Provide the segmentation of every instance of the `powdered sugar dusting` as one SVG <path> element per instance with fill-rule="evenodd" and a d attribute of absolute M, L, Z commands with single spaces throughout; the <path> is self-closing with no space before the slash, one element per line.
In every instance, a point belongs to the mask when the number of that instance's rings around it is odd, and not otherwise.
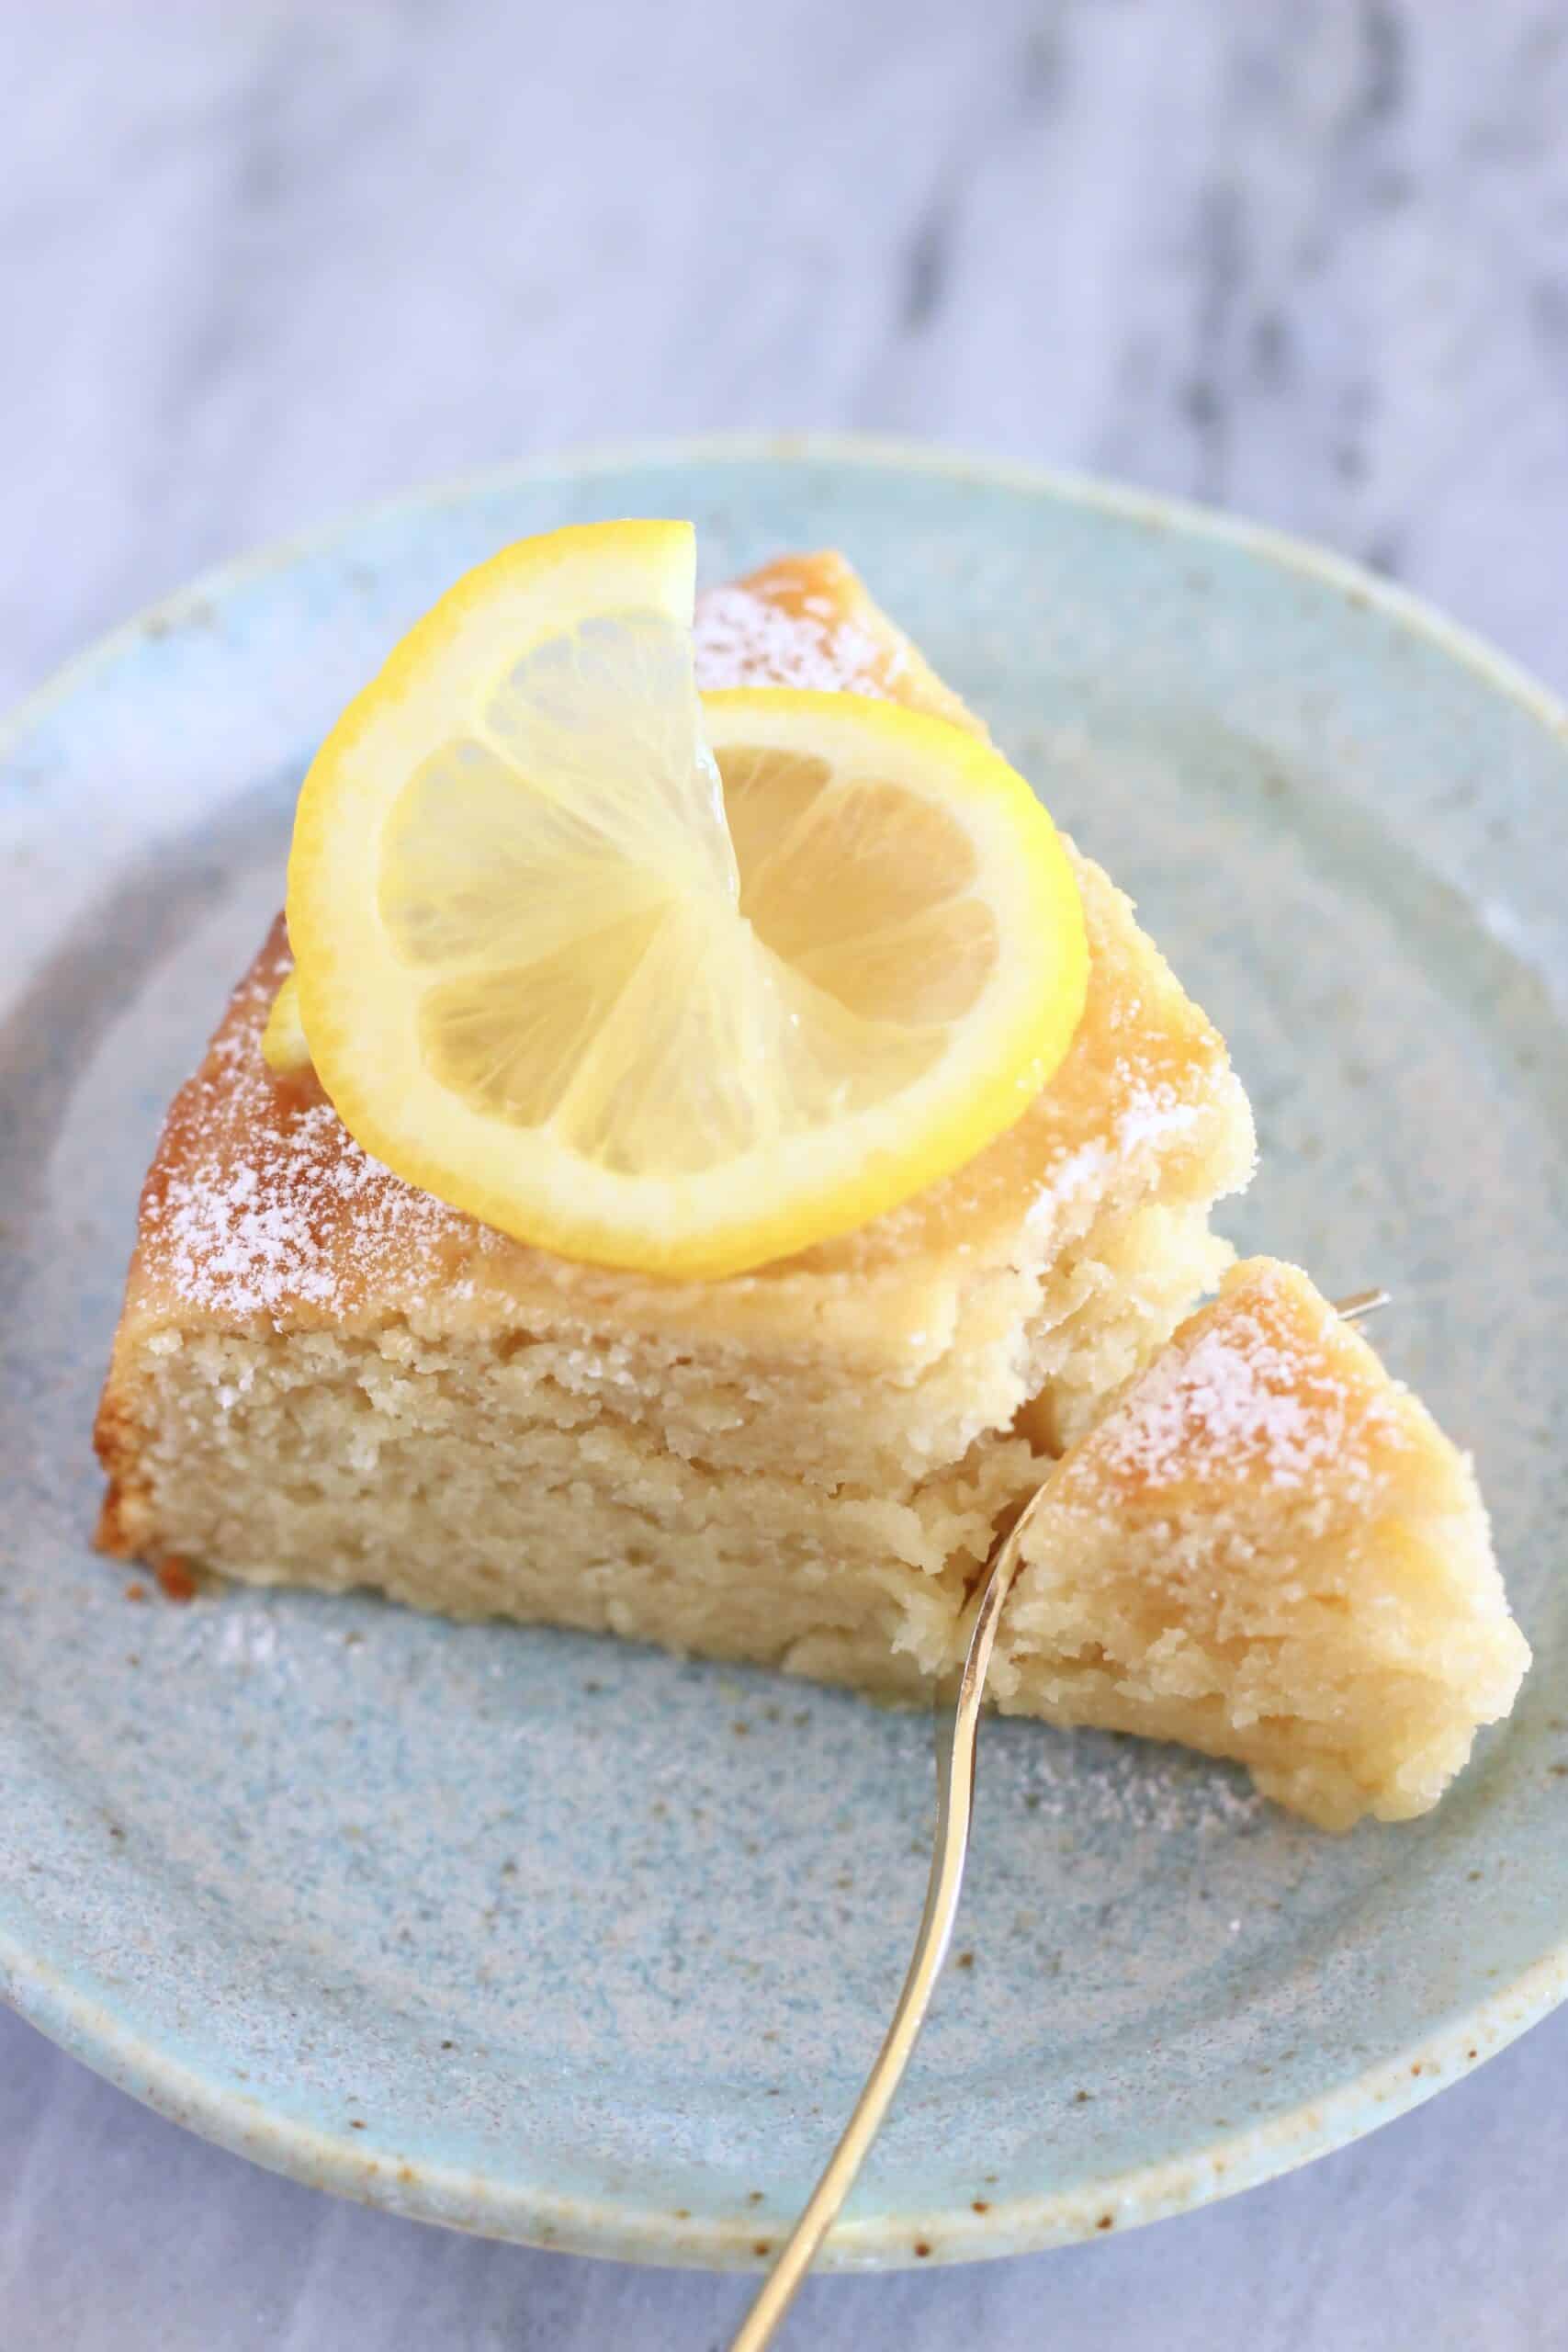
<path fill-rule="evenodd" d="M 1181 1099 L 1168 1080 L 1156 1086 L 1144 1085 L 1133 1092 L 1118 1113 L 1116 1122 L 1117 1150 L 1125 1157 L 1145 1145 L 1166 1143 L 1174 1136 L 1190 1130 L 1199 1116 L 1199 1107 L 1192 1101 Z"/>
<path fill-rule="evenodd" d="M 459 1213 L 395 1176 L 349 1137 L 332 1105 L 320 1096 L 293 1098 L 273 1081 L 260 1055 L 260 1030 L 288 958 L 269 956 L 238 991 L 202 1069 L 176 1101 L 169 1124 L 176 1140 L 145 1204 L 144 1245 L 182 1299 L 196 1308 L 238 1321 L 297 1319 L 300 1307 L 332 1318 L 348 1313 L 368 1281 L 394 1283 L 406 1293 L 441 1261 L 443 1245 L 483 1233 Z"/>
<path fill-rule="evenodd" d="M 1104 1093 L 1108 1103 L 1120 1094 L 1122 1099 L 1107 1120 L 1107 1133 L 1080 1144 L 1056 1159 L 1026 1219 L 1032 1228 L 1051 1223 L 1060 1206 L 1086 1193 L 1100 1194 L 1114 1169 L 1147 1148 L 1165 1148 L 1172 1138 L 1191 1129 L 1200 1119 L 1201 1105 L 1183 1096 L 1169 1080 L 1153 1081 L 1124 1056 L 1105 1074 Z"/>
<path fill-rule="evenodd" d="M 1142 1378 L 1097 1433 L 1092 1444 L 1100 1467 L 1146 1485 L 1260 1476 L 1277 1489 L 1299 1488 L 1317 1481 L 1331 1465 L 1343 1472 L 1366 1460 L 1370 1442 L 1395 1433 L 1393 1397 L 1340 1370 L 1313 1308 L 1283 1285 L 1287 1278 L 1263 1269 L 1230 1289 L 1198 1320 L 1188 1341 L 1175 1343 Z"/>
<path fill-rule="evenodd" d="M 1334 1397 L 1307 1399 L 1292 1392 L 1289 1384 L 1295 1367 L 1280 1351 L 1260 1343 L 1237 1345 L 1235 1336 L 1213 1331 L 1185 1359 L 1157 1366 L 1110 1437 L 1110 1451 L 1120 1467 L 1135 1468 L 1155 1481 L 1222 1463 L 1234 1466 L 1239 1456 L 1261 1454 L 1272 1484 L 1299 1486 L 1334 1449 L 1335 1412 L 1323 1413 L 1322 1404 L 1335 1405 Z"/>
<path fill-rule="evenodd" d="M 698 602 L 694 638 L 697 682 L 704 688 L 762 685 L 888 696 L 891 684 L 906 664 L 901 648 L 874 638 L 853 623 L 837 620 L 827 598 L 807 598 L 798 610 L 759 595 L 743 585 L 731 585 L 709 592 Z"/>

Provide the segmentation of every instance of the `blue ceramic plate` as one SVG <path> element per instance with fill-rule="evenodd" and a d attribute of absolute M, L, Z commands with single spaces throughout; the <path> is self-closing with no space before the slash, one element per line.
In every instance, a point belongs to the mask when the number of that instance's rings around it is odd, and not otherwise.
<path fill-rule="evenodd" d="M 0 1972 L 19 2008 L 86 2062 L 195 2130 L 308 2181 L 466 2229 L 635 2258 L 720 2265 L 760 2261 L 800 2203 L 880 2036 L 920 1906 L 932 1797 L 928 1724 L 809 1687 L 555 1634 L 429 1623 L 379 1603 L 277 1593 L 138 1604 L 89 1544 L 98 1488 L 87 1439 L 145 1165 L 163 1109 L 279 899 L 295 789 L 314 742 L 400 631 L 459 571 L 518 533 L 626 513 L 693 515 L 710 577 L 787 547 L 838 543 L 1117 876 L 1232 1044 L 1260 1117 L 1264 1165 L 1234 1232 L 1308 1264 L 1331 1293 L 1382 1280 L 1399 1295 L 1379 1340 L 1479 1458 L 1511 1588 L 1538 1657 L 1519 1710 L 1432 1818 L 1331 1840 L 1258 1804 L 1239 1776 L 1181 1755 L 1010 1723 L 984 1735 L 977 1841 L 957 1949 L 916 2065 L 830 2252 L 840 2267 L 1007 2253 L 1137 2222 L 1252 2182 L 1363 2132 L 1461 2073 L 1537 2017 L 1566 1989 L 1565 1723 L 1568 1087 L 1568 719 L 1528 680 L 1399 594 L 1307 549 L 1145 498 L 893 448 L 809 442 L 680 447 L 551 465 L 413 498 L 215 577 L 111 639 L 28 706 L 0 749 Z"/>

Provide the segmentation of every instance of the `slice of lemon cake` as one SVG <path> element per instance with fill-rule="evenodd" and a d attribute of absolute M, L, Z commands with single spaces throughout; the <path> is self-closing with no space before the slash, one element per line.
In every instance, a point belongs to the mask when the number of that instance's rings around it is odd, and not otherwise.
<path fill-rule="evenodd" d="M 987 1689 L 1004 1710 L 1171 1740 L 1246 1763 L 1262 1792 L 1325 1827 L 1346 1828 L 1365 1813 L 1395 1821 L 1427 1811 L 1467 1758 L 1476 1728 L 1508 1713 L 1529 1658 L 1493 1558 L 1486 1515 L 1471 1468 L 1427 1413 L 1296 1268 L 1265 1259 L 1242 1264 L 1055 1469 L 1021 1536 L 1022 1563 L 1000 1627 Z"/>
<path fill-rule="evenodd" d="M 994 1529 L 1151 1357 L 1233 1255 L 1208 1229 L 1212 1204 L 1251 1172 L 1251 1119 L 1220 1038 L 1182 991 L 1104 873 L 1066 844 L 1087 947 L 1078 1021 L 1049 1077 L 967 1157 L 894 1206 L 722 1278 L 634 1272 L 528 1245 L 392 1171 L 352 1137 L 311 1067 L 281 920 L 231 1000 L 201 1069 L 175 1100 L 143 1192 L 135 1254 L 96 1434 L 109 1482 L 99 1540 L 114 1553 L 181 1561 L 249 1581 L 376 1588 L 423 1608 L 598 1629 L 886 1690 L 915 1691 L 952 1665 Z M 982 729 L 875 606 L 848 565 L 830 556 L 790 559 L 699 601 L 694 636 L 699 685 L 840 690 Z M 823 763 L 780 752 L 757 751 L 757 713 L 708 706 L 743 914 L 763 933 L 833 883 L 818 871 L 770 913 L 758 876 L 810 829 Z M 459 964 L 439 1042 L 479 1096 L 513 1086 Z M 1032 1583 L 1014 1600 L 1019 1631 L 1001 1668 L 1009 1704 L 1070 1714 L 1066 1668 L 1030 1662 Z M 441 793 L 492 787 L 435 762 L 427 809 L 415 789 L 400 814 L 427 865 L 444 858 Z M 1149 1706 L 1136 1726 L 1256 1760 L 1208 1712 Z M 647 1065 L 681 1117 L 707 1114 L 690 1070 L 671 1065 L 656 1001 Z M 533 694 L 554 725 L 547 759 L 564 758 L 559 712 L 581 682 L 547 674 Z M 408 917 L 407 961 L 444 951 L 424 906 Z M 1137 1711 L 1110 1668 L 1097 1721 L 1119 1724 Z M 947 961 L 931 958 L 932 1036 L 946 1018 Z M 1278 1772 L 1274 1792 L 1326 1819 L 1334 1808 Z M 871 930 L 900 949 L 886 967 L 908 978 L 908 921 Z M 843 707 L 846 768 L 865 734 L 863 702 Z M 874 954 L 856 967 L 861 1014 L 881 984 Z M 326 1069 L 333 1046 L 317 1007 L 309 1023 Z M 808 942 L 818 974 L 831 967 L 832 937 Z M 448 874 L 447 909 L 471 887 Z M 403 675 L 402 718 L 421 689 Z"/>

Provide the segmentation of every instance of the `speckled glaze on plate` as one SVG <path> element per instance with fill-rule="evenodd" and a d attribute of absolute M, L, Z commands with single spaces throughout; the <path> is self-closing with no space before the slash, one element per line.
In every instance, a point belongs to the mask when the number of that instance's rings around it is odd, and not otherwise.
<path fill-rule="evenodd" d="M 1568 1990 L 1565 1510 L 1568 721 L 1529 680 L 1405 598 L 1314 551 L 1151 499 L 908 449 L 807 441 L 678 447 L 558 463 L 414 497 L 216 576 L 116 635 L 32 701 L 0 745 L 0 1978 L 24 2014 L 113 2080 L 222 2143 L 323 2187 L 465 2229 L 638 2259 L 738 2266 L 761 2261 L 802 2199 L 879 2039 L 919 1909 L 932 1799 L 928 1724 L 801 1685 L 556 1634 L 429 1623 L 377 1602 L 286 1594 L 140 1600 L 87 1544 L 98 1492 L 87 1440 L 145 1164 L 161 1114 L 279 899 L 294 790 L 316 739 L 395 637 L 455 574 L 513 536 L 595 515 L 691 514 L 710 578 L 784 547 L 838 543 L 1117 877 L 1231 1042 L 1260 1116 L 1264 1165 L 1232 1231 L 1309 1264 L 1330 1291 L 1384 1281 L 1400 1301 L 1378 1337 L 1479 1460 L 1510 1586 L 1538 1658 L 1520 1706 L 1434 1817 L 1330 1840 L 1258 1804 L 1237 1775 L 1183 1756 L 1011 1723 L 984 1734 L 976 1848 L 952 1967 L 915 2066 L 828 2257 L 841 2267 L 999 2255 L 1134 2224 L 1256 2181 L 1382 2121 L 1495 2050 Z"/>

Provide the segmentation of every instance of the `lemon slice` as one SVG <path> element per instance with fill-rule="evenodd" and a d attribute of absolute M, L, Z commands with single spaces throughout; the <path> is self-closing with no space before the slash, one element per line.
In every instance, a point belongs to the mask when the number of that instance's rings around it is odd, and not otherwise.
<path fill-rule="evenodd" d="M 268 1065 L 277 1076 L 288 1077 L 310 1068 L 310 1055 L 299 1009 L 297 974 L 290 972 L 284 979 L 273 1001 L 262 1038 L 262 1053 Z"/>
<path fill-rule="evenodd" d="M 274 1010 L 266 1047 L 275 1068 L 297 1067 L 306 1055 L 355 1138 L 401 1176 L 502 1231 L 569 1257 L 668 1276 L 730 1276 L 854 1227 L 959 1166 L 1020 1114 L 1064 1055 L 1081 1013 L 1089 961 L 1076 882 L 1052 822 L 1021 779 L 987 745 L 949 722 L 852 695 L 752 689 L 697 697 L 692 667 L 694 536 L 683 524 L 619 523 L 566 530 L 512 547 L 463 579 L 407 637 L 323 744 L 301 791 L 289 866 L 288 917 L 297 974 Z"/>

